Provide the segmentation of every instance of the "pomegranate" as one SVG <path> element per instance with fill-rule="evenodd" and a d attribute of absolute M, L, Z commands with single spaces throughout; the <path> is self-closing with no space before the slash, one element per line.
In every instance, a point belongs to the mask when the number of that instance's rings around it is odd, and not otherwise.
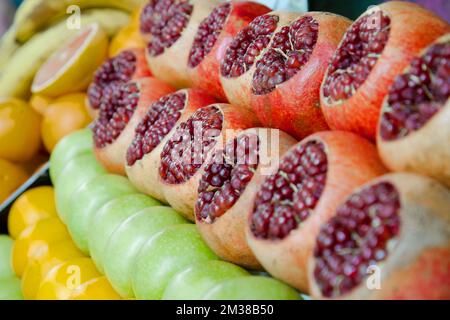
<path fill-rule="evenodd" d="M 116 90 L 120 84 L 133 80 L 151 76 L 151 74 L 146 62 L 144 49 L 129 49 L 122 52 L 116 56 L 107 60 L 96 72 L 93 80 L 88 89 L 88 103 L 89 109 L 95 118 L 97 116 L 101 105 L 103 95 L 110 95 L 112 91 Z"/>
<path fill-rule="evenodd" d="M 229 102 L 234 105 L 250 109 L 251 107 L 252 81 L 253 75 L 255 71 L 255 63 L 265 52 L 278 26 L 287 23 L 298 16 L 298 14 L 292 13 L 270 12 L 271 13 L 257 17 L 237 34 L 227 48 L 224 57 L 221 62 L 220 69 L 220 77 L 224 92 Z"/>
<path fill-rule="evenodd" d="M 198 186 L 205 164 L 215 149 L 221 146 L 227 138 L 232 138 L 242 130 L 255 127 L 256 119 L 252 113 L 244 109 L 225 104 L 215 104 L 199 109 L 185 121 L 179 124 L 174 133 L 166 142 L 162 150 L 159 171 L 164 197 L 171 206 L 190 220 L 194 220 L 194 208 L 198 194 Z"/>
<path fill-rule="evenodd" d="M 304 292 L 309 292 L 307 277 L 307 263 L 312 256 L 314 243 L 321 224 L 326 221 L 333 215 L 336 208 L 356 187 L 386 172 L 378 156 L 376 147 L 361 137 L 349 132 L 337 131 L 327 131 L 314 134 L 305 139 L 288 151 L 281 160 L 279 168 L 275 173 L 266 178 L 256 197 L 254 209 L 250 216 L 249 228 L 247 228 L 247 237 L 250 247 L 258 260 L 269 273 Z"/>
<path fill-rule="evenodd" d="M 195 36 L 194 41 L 189 54 L 188 66 L 189 75 L 192 81 L 193 86 L 205 90 L 222 101 L 226 101 L 226 97 L 220 81 L 220 61 L 224 58 L 227 48 L 236 34 L 258 16 L 268 13 L 270 9 L 263 5 L 252 1 L 227 1 L 217 6 L 201 23 Z"/>
<path fill-rule="evenodd" d="M 279 128 L 291 134 L 296 138 L 301 139 L 314 132 L 327 130 L 328 126 L 320 108 L 320 87 L 326 71 L 327 65 L 351 21 L 343 17 L 329 13 L 319 12 L 310 12 L 287 24 L 279 27 L 267 51 L 256 63 L 256 69 L 253 75 L 251 104 L 262 124 L 267 127 Z"/>
<path fill-rule="evenodd" d="M 351 131 L 362 135 L 375 141 L 376 129 L 383 100 L 395 78 L 421 50 L 440 36 L 449 31 L 449 25 L 437 16 L 418 5 L 409 2 L 389 1 L 368 10 L 352 24 L 333 57 L 329 66 L 321 88 L 321 106 L 328 125 L 333 129 Z"/>
<path fill-rule="evenodd" d="M 256 194 L 266 175 L 274 171 L 278 166 L 280 157 L 291 147 L 295 144 L 296 140 L 284 132 L 274 129 L 255 128 L 246 130 L 233 139 L 229 140 L 224 148 L 216 150 L 204 170 L 198 188 L 198 197 L 195 208 L 196 223 L 200 232 L 207 243 L 220 258 L 252 269 L 259 269 L 260 265 L 249 248 L 245 236 L 245 231 L 247 224 L 248 216 L 251 212 Z"/>
<path fill-rule="evenodd" d="M 412 60 L 411 64 L 402 75 L 397 77 L 390 89 L 382 110 L 377 139 L 379 152 L 385 164 L 394 171 L 412 171 L 433 177 L 450 187 L 450 39 L 450 33 L 440 38 L 419 56 Z"/>
<path fill-rule="evenodd" d="M 156 77 L 180 89 L 193 86 L 188 74 L 188 59 L 190 49 L 194 40 L 195 34 L 201 22 L 210 14 L 214 7 L 218 4 L 218 0 L 150 0 L 143 10 L 141 17 L 141 28 L 150 34 L 150 41 L 147 46 L 147 60 L 150 68 Z"/>
<path fill-rule="evenodd" d="M 135 129 L 133 140 L 128 149 L 127 154 L 127 164 L 126 169 L 127 175 L 134 186 L 139 190 L 161 201 L 165 202 L 158 171 L 161 159 L 160 157 L 164 144 L 173 134 L 178 124 L 187 120 L 198 109 L 216 102 L 212 97 L 197 89 L 184 89 L 161 98 L 157 101 L 147 110 L 145 115 Z"/>
<path fill-rule="evenodd" d="M 134 136 L 134 129 L 138 124 L 151 104 L 162 96 L 174 91 L 172 87 L 159 80 L 152 78 L 142 78 L 118 86 L 107 95 L 103 96 L 99 115 L 93 126 L 94 142 L 94 151 L 97 158 L 107 170 L 113 173 L 124 175 L 125 169 L 126 151 Z"/>
<path fill-rule="evenodd" d="M 337 209 L 333 217 L 323 224 L 315 242 L 314 257 L 310 262 L 309 275 L 313 296 L 317 298 L 366 299 L 450 299 L 450 191 L 435 181 L 415 174 L 399 173 L 386 175 L 368 183 L 354 192 Z"/>

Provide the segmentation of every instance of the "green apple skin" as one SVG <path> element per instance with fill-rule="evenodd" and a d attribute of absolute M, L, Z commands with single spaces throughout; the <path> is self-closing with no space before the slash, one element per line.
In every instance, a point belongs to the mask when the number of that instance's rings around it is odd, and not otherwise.
<path fill-rule="evenodd" d="M 97 214 L 101 207 L 110 201 L 124 195 L 137 193 L 136 190 L 125 177 L 109 174 L 105 174 L 97 177 L 87 183 L 82 185 L 73 192 L 69 204 L 69 210 L 67 218 L 67 226 L 72 238 L 77 246 L 84 254 L 89 255 L 88 236 L 88 229 L 91 217 Z"/>
<path fill-rule="evenodd" d="M 102 260 L 106 276 L 117 292 L 124 298 L 134 298 L 131 281 L 132 275 L 132 269 L 135 262 L 138 251 L 148 239 L 169 226 L 189 223 L 183 217 L 170 207 L 157 206 L 142 210 L 125 220 L 112 234 L 104 251 L 104 255 Z"/>
<path fill-rule="evenodd" d="M 171 279 L 179 272 L 185 269 L 191 265 L 216 259 L 218 258 L 202 239 L 195 225 L 186 224 L 168 227 L 148 240 L 142 247 L 137 256 L 132 275 L 132 287 L 136 298 L 143 300 L 157 300 L 161 299 L 166 288 Z"/>
<path fill-rule="evenodd" d="M 21 280 L 18 278 L 14 276 L 10 276 L 10 277 L 0 279 L 0 301 L 3 300 L 23 300 L 23 297 L 21 287 Z"/>
<path fill-rule="evenodd" d="M 244 269 L 231 263 L 217 260 L 218 261 L 208 261 L 197 265 L 193 265 L 182 271 L 172 278 L 165 291 L 163 296 L 163 300 L 199 300 L 212 288 L 226 280 L 239 277 L 249 276 L 249 273 Z"/>
<path fill-rule="evenodd" d="M 126 195 L 120 196 L 108 202 L 93 214 L 88 217 L 87 234 L 88 245 L 91 257 L 101 273 L 104 273 L 104 265 L 103 265 L 105 250 L 111 235 L 118 226 L 127 219 L 143 209 L 161 205 L 160 202 L 148 196 L 141 194 L 128 194 Z"/>
<path fill-rule="evenodd" d="M 86 152 L 93 149 L 93 140 L 92 131 L 89 129 L 82 129 L 71 134 L 63 138 L 56 146 L 51 155 L 50 160 L 50 175 L 53 185 L 56 185 L 59 176 L 62 170 L 71 159 L 78 155 Z"/>
<path fill-rule="evenodd" d="M 88 182 L 98 176 L 106 173 L 106 171 L 97 161 L 92 151 L 87 152 L 79 155 L 72 159 L 63 169 L 59 177 L 60 178 L 55 189 L 55 194 L 57 210 L 59 216 L 65 224 L 67 221 L 67 216 L 70 208 L 69 205 L 73 192 L 82 185 Z"/>
<path fill-rule="evenodd" d="M 0 279 L 3 278 L 10 277 L 14 275 L 14 271 L 12 270 L 11 259 L 13 241 L 9 236 L 5 235 L 0 235 Z"/>
<path fill-rule="evenodd" d="M 292 288 L 281 282 L 272 278 L 259 276 L 249 276 L 245 277 L 240 277 L 227 280 L 217 285 L 211 289 L 203 296 L 202 300 L 299 300 L 301 299 L 298 292 Z"/>

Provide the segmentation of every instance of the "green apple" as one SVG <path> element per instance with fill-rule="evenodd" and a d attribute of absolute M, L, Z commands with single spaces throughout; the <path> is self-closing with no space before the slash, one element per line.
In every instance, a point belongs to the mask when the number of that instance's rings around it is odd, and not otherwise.
<path fill-rule="evenodd" d="M 21 280 L 18 278 L 14 276 L 10 276 L 10 277 L 0 279 L 0 300 L 23 300 L 23 297 L 21 287 Z"/>
<path fill-rule="evenodd" d="M 197 265 L 193 265 L 182 271 L 172 278 L 165 291 L 163 297 L 164 300 L 199 300 L 212 288 L 226 280 L 238 277 L 249 276 L 249 273 L 244 269 L 234 264 L 218 260 L 214 262 L 214 260 L 201 263 Z"/>
<path fill-rule="evenodd" d="M 125 220 L 112 234 L 104 251 L 102 260 L 105 272 L 111 284 L 120 295 L 125 298 L 133 298 L 134 294 L 132 288 L 131 280 L 132 274 L 132 268 L 135 262 L 137 253 L 142 246 L 148 239 L 168 226 L 188 223 L 185 219 L 170 207 L 157 206 L 142 210 Z"/>
<path fill-rule="evenodd" d="M 69 211 L 69 205 L 73 192 L 83 184 L 102 174 L 106 174 L 106 170 L 98 163 L 92 151 L 89 151 L 77 156 L 67 163 L 61 172 L 55 190 L 55 194 L 57 210 L 59 216 L 63 222 L 67 222 L 67 214 Z"/>
<path fill-rule="evenodd" d="M 88 218 L 87 231 L 87 237 L 90 254 L 100 272 L 104 274 L 103 259 L 108 242 L 111 235 L 118 226 L 128 218 L 146 208 L 161 205 L 160 202 L 152 198 L 142 194 L 128 194 L 116 198 L 108 202 Z"/>
<path fill-rule="evenodd" d="M 240 277 L 227 280 L 219 284 L 212 288 L 203 296 L 203 300 L 299 300 L 300 298 L 299 293 L 294 289 L 279 281 L 272 278 L 260 276 L 249 276 L 245 277 Z"/>
<path fill-rule="evenodd" d="M 161 299 L 166 288 L 171 279 L 179 272 L 194 264 L 210 260 L 217 259 L 217 257 L 202 239 L 195 225 L 186 224 L 184 225 L 170 226 L 149 239 L 142 247 L 137 256 L 132 275 L 132 286 L 136 299 L 143 299 L 156 300 Z"/>
<path fill-rule="evenodd" d="M 54 185 L 58 179 L 58 177 L 65 166 L 72 158 L 89 150 L 93 150 L 93 144 L 92 131 L 89 129 L 82 129 L 64 137 L 56 146 L 51 155 L 50 160 L 50 176 L 52 181 Z"/>
<path fill-rule="evenodd" d="M 0 278 L 2 278 L 9 277 L 14 275 L 14 271 L 12 270 L 11 261 L 11 255 L 12 251 L 13 241 L 9 236 L 5 235 L 0 235 Z"/>
<path fill-rule="evenodd" d="M 69 231 L 75 243 L 84 254 L 89 255 L 88 236 L 88 228 L 92 216 L 96 215 L 100 208 L 110 201 L 124 195 L 137 193 L 136 190 L 125 177 L 109 174 L 105 174 L 97 177 L 82 185 L 73 192 L 69 204 L 69 210 L 66 218 Z"/>

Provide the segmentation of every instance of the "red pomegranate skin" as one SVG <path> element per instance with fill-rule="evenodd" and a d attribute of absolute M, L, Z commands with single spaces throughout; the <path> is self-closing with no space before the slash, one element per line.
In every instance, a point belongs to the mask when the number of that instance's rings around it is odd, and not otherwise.
<path fill-rule="evenodd" d="M 318 141 L 324 145 L 328 163 L 325 186 L 317 203 L 307 219 L 302 222 L 283 239 L 266 239 L 256 237 L 250 228 L 246 229 L 247 240 L 251 249 L 264 268 L 273 276 L 306 293 L 310 292 L 310 287 L 308 281 L 308 264 L 312 256 L 316 237 L 319 232 L 321 224 L 332 217 L 338 205 L 357 187 L 385 173 L 386 170 L 380 160 L 375 146 L 365 139 L 353 133 L 341 131 L 325 131 L 311 135 L 303 140 L 298 144 L 305 144 L 311 141 Z M 288 151 L 284 157 L 290 156 Z"/>
<path fill-rule="evenodd" d="M 390 31 L 388 40 L 385 47 L 368 77 L 351 98 L 330 104 L 324 96 L 323 91 L 323 81 L 321 92 L 321 107 L 327 123 L 332 130 L 344 130 L 354 132 L 374 141 L 376 137 L 376 130 L 382 104 L 390 86 L 394 80 L 420 51 L 436 39 L 450 30 L 449 24 L 433 13 L 414 3 L 395 1 L 389 1 L 378 6 L 390 19 Z"/>
<path fill-rule="evenodd" d="M 317 42 L 310 57 L 305 65 L 290 79 L 276 86 L 274 90 L 268 94 L 258 95 L 254 93 L 251 96 L 251 105 L 263 125 L 269 127 L 278 128 L 290 134 L 299 140 L 315 132 L 328 130 L 328 126 L 320 108 L 320 87 L 329 61 L 336 49 L 343 35 L 352 22 L 346 18 L 335 14 L 320 12 L 309 12 L 303 16 L 313 17 L 317 22 L 319 26 Z M 284 26 L 280 26 L 279 30 Z"/>
<path fill-rule="evenodd" d="M 193 68 L 189 67 L 188 71 L 192 81 L 192 85 L 209 93 L 225 103 L 227 99 L 220 80 L 220 63 L 224 56 L 227 48 L 236 34 L 247 25 L 256 17 L 270 12 L 269 8 L 261 4 L 251 1 L 230 1 L 231 6 L 231 10 L 219 35 L 214 45 L 209 53 L 204 58 L 200 64 Z"/>

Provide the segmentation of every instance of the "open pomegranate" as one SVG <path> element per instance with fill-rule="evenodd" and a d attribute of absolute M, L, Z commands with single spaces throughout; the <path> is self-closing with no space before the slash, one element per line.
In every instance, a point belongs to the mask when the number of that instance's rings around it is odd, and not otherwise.
<path fill-rule="evenodd" d="M 199 193 L 195 208 L 196 223 L 200 232 L 207 243 L 220 258 L 252 269 L 260 268 L 260 264 L 253 255 L 247 243 L 245 232 L 248 221 L 248 215 L 253 211 L 253 204 L 257 193 L 266 176 L 277 169 L 280 157 L 295 144 L 296 140 L 284 132 L 274 129 L 253 128 L 244 131 L 234 138 L 228 141 L 224 148 L 216 150 L 205 168 L 199 184 L 198 193 Z"/>
<path fill-rule="evenodd" d="M 224 57 L 221 62 L 220 69 L 220 77 L 223 89 L 228 100 L 231 104 L 251 109 L 252 80 L 255 69 L 255 63 L 265 52 L 278 26 L 285 24 L 296 18 L 300 14 L 292 13 L 271 12 L 267 14 L 257 17 L 237 34 L 227 48 Z"/>
<path fill-rule="evenodd" d="M 214 7 L 218 4 L 218 0 L 150 0 L 148 4 L 143 9 L 141 17 L 141 28 L 150 40 L 147 46 L 147 59 L 149 66 L 155 77 L 164 81 L 179 89 L 189 87 L 191 87 L 191 81 L 188 74 L 188 66 L 189 52 L 200 24 L 212 11 Z"/>
<path fill-rule="evenodd" d="M 151 71 L 149 70 L 146 62 L 144 49 L 130 49 L 122 52 L 116 56 L 107 60 L 96 72 L 93 80 L 88 89 L 88 105 L 91 112 L 97 118 L 102 101 L 102 97 L 105 95 L 109 95 L 123 83 L 133 80 L 151 76 Z"/>
<path fill-rule="evenodd" d="M 162 192 L 161 182 L 159 178 L 159 170 L 161 159 L 161 153 L 166 141 L 172 136 L 178 124 L 187 120 L 198 109 L 216 102 L 212 97 L 197 89 L 184 89 L 165 96 L 161 98 L 150 106 L 147 110 L 145 115 L 135 129 L 133 140 L 127 151 L 127 158 L 126 173 L 132 183 L 138 190 L 164 202 L 166 201 Z"/>
<path fill-rule="evenodd" d="M 449 31 L 449 25 L 437 16 L 418 5 L 408 2 L 390 1 L 370 9 L 354 22 L 345 35 L 328 68 L 321 90 L 321 106 L 327 122 L 332 129 L 353 131 L 375 141 L 377 124 L 383 100 L 387 94 L 390 86 L 394 80 L 420 51 L 440 36 Z"/>
<path fill-rule="evenodd" d="M 301 139 L 314 132 L 327 130 L 328 126 L 320 108 L 320 88 L 328 63 L 336 49 L 343 35 L 352 22 L 342 16 L 321 12 L 310 12 L 287 24 L 279 27 L 267 51 L 256 63 L 256 69 L 253 75 L 251 104 L 262 124 L 267 127 L 279 128 L 291 134 L 296 138 Z"/>
<path fill-rule="evenodd" d="M 270 9 L 263 5 L 252 1 L 226 1 L 215 8 L 201 23 L 195 36 L 193 44 L 190 50 L 188 64 L 189 75 L 192 81 L 193 86 L 205 90 L 222 101 L 226 101 L 226 97 L 220 81 L 220 61 L 224 58 L 227 48 L 236 34 L 258 16 L 268 13 Z"/>
<path fill-rule="evenodd" d="M 382 159 L 389 168 L 395 171 L 412 171 L 433 177 L 450 187 L 450 39 L 450 33 L 439 39 L 412 61 L 410 65 L 402 75 L 398 76 L 391 87 L 383 108 L 378 133 L 378 148 Z"/>
<path fill-rule="evenodd" d="M 309 278 L 311 283 L 313 296 L 319 298 L 368 299 L 450 299 L 450 191 L 435 181 L 415 174 L 400 173 L 386 175 L 369 183 L 355 191 L 336 211 L 333 217 L 322 226 L 315 243 L 314 256 L 310 264 Z"/>
<path fill-rule="evenodd" d="M 125 175 L 126 152 L 128 147 L 132 141 L 134 136 L 134 130 L 141 120 L 149 107 L 162 96 L 166 95 L 174 91 L 172 87 L 159 80 L 152 78 L 142 78 L 118 86 L 107 95 L 103 96 L 99 115 L 94 124 L 93 130 L 94 138 L 94 153 L 101 164 L 110 172 Z"/>
<path fill-rule="evenodd" d="M 214 104 L 198 110 L 185 121 L 179 124 L 174 133 L 166 142 L 161 153 L 161 162 L 159 170 L 163 193 L 166 200 L 173 208 L 194 222 L 194 209 L 198 194 L 198 186 L 206 162 L 216 148 L 220 148 L 228 138 L 232 138 L 241 131 L 255 126 L 256 120 L 251 112 L 231 105 L 223 104 Z"/>
<path fill-rule="evenodd" d="M 386 172 L 378 156 L 376 147 L 361 137 L 349 132 L 337 131 L 327 131 L 314 134 L 303 140 L 288 151 L 281 160 L 279 168 L 275 173 L 266 178 L 256 197 L 254 209 L 250 216 L 249 228 L 247 228 L 247 237 L 250 247 L 258 260 L 269 273 L 304 292 L 308 292 L 307 271 L 307 263 L 312 256 L 315 239 L 319 231 L 320 225 L 333 215 L 337 206 L 357 187 Z"/>

